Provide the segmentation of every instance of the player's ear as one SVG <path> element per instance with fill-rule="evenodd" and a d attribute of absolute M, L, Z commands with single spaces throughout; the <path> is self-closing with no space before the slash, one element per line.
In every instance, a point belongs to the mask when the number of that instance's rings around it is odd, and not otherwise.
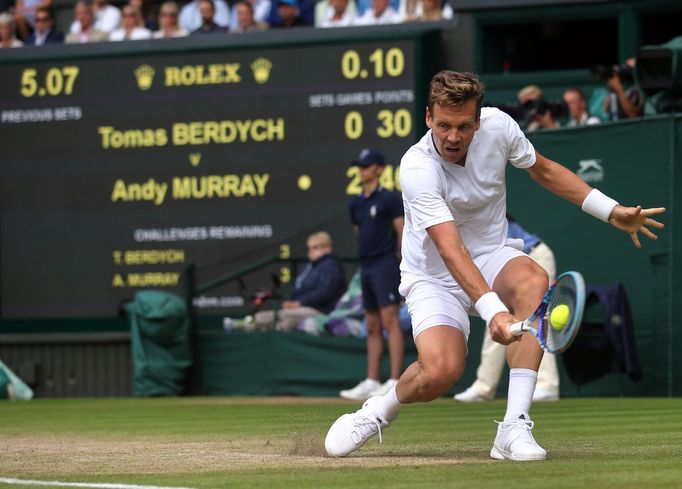
<path fill-rule="evenodd" d="M 425 115 L 426 125 L 430 130 L 432 127 L 432 116 L 430 113 L 429 107 L 426 107 Z"/>

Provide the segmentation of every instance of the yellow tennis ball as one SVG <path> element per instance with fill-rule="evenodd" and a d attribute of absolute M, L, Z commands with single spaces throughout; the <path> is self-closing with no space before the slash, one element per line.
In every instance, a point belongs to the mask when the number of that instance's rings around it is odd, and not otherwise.
<path fill-rule="evenodd" d="M 550 320 L 550 324 L 555 330 L 560 331 L 563 329 L 568 321 L 570 313 L 570 310 L 568 306 L 564 304 L 560 304 L 553 308 L 551 312 L 549 320 Z"/>

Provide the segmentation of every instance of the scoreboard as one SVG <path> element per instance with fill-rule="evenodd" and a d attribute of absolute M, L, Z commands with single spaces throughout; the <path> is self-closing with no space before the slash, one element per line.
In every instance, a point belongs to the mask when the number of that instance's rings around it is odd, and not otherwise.
<path fill-rule="evenodd" d="M 251 36 L 252 43 L 196 39 L 178 40 L 169 47 L 162 41 L 98 45 L 32 49 L 0 61 L 0 137 L 3 143 L 0 164 L 0 303 L 2 319 L 105 316 L 115 316 L 119 304 L 141 289 L 158 289 L 184 294 L 184 272 L 190 262 L 197 266 L 200 283 L 267 256 L 304 255 L 306 234 L 324 228 L 335 238 L 335 252 L 345 256 L 355 255 L 353 232 L 347 219 L 347 200 L 361 191 L 357 169 L 348 166 L 363 147 L 374 147 L 385 153 L 388 164 L 381 183 L 398 191 L 399 157 L 423 132 L 425 84 L 433 73 L 429 60 L 435 49 L 433 31 L 413 29 L 378 29 L 376 33 L 344 37 L 338 33 L 318 32 L 297 37 Z M 200 311 L 214 312 L 244 305 L 242 285 L 228 284 L 195 299 Z M 277 281 L 286 284 L 293 278 L 289 266 L 276 265 Z"/>

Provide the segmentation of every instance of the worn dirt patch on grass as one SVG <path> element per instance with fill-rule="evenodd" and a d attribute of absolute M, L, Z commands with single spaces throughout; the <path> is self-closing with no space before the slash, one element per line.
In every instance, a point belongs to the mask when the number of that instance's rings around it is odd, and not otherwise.
<path fill-rule="evenodd" d="M 0 473 L 7 476 L 19 477 L 72 476 L 83 474 L 157 474 L 226 471 L 242 471 L 287 468 L 381 467 L 399 465 L 453 464 L 457 463 L 482 462 L 479 458 L 469 460 L 444 456 L 405 456 L 373 447 L 346 459 L 334 459 L 326 457 L 322 440 L 316 437 L 302 435 L 286 441 L 257 440 L 196 442 L 172 439 L 124 440 L 68 436 L 60 437 L 37 437 L 33 436 L 4 438 L 0 442 Z"/>

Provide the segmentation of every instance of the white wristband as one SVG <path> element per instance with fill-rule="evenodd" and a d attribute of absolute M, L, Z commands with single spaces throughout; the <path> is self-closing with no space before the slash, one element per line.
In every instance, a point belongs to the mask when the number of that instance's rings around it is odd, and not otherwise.
<path fill-rule="evenodd" d="M 488 326 L 493 317 L 498 313 L 503 312 L 509 312 L 508 308 L 501 301 L 496 293 L 491 291 L 481 296 L 475 303 L 475 309 Z"/>
<path fill-rule="evenodd" d="M 592 189 L 583 202 L 581 207 L 583 211 L 605 222 L 607 222 L 614 207 L 618 205 L 618 202 L 607 196 L 597 189 Z"/>

